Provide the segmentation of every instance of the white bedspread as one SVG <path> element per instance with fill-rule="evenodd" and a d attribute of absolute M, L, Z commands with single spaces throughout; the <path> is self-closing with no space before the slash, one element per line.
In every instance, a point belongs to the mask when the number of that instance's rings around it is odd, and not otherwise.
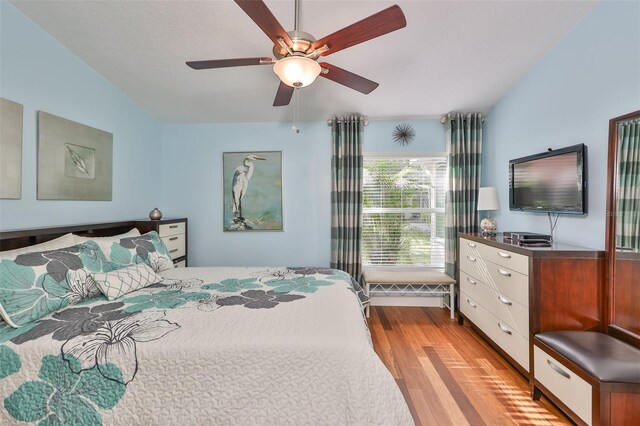
<path fill-rule="evenodd" d="M 163 283 L 130 294 L 112 303 L 103 298 L 71 307 L 17 330 L 0 323 L 0 424 L 22 424 L 18 420 L 44 424 L 167 425 L 305 425 L 371 424 L 388 425 L 413 424 L 408 408 L 393 378 L 373 350 L 361 307 L 347 274 L 326 269 L 284 268 L 179 268 L 165 272 Z"/>

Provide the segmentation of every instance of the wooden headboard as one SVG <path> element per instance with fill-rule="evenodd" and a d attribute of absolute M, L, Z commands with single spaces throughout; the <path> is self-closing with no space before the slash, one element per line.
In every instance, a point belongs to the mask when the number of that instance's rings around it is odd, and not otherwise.
<path fill-rule="evenodd" d="M 9 231 L 0 231 L 0 251 L 22 248 L 54 239 L 68 233 L 73 233 L 85 236 L 93 236 L 97 237 L 117 235 L 128 231 L 135 227 L 135 221 L 123 221 L 118 222 L 91 224 L 56 227 L 42 228 L 37 228 Z"/>

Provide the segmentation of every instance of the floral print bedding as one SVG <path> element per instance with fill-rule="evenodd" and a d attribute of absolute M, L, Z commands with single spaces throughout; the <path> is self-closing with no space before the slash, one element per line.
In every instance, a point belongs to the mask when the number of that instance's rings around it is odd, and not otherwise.
<path fill-rule="evenodd" d="M 163 281 L 110 302 L 102 296 L 88 299 L 15 329 L 0 322 L 0 425 L 33 423 L 38 425 L 225 424 L 369 424 L 392 425 L 412 424 L 410 413 L 395 382 L 373 350 L 361 307 L 365 297 L 357 284 L 345 273 L 330 268 L 178 268 L 162 272 Z"/>

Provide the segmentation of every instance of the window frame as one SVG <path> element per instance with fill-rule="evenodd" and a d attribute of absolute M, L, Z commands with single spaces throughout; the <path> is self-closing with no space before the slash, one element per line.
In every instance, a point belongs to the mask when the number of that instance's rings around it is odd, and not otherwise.
<path fill-rule="evenodd" d="M 378 152 L 374 153 L 363 152 L 363 172 L 365 168 L 364 161 L 369 160 L 398 160 L 440 158 L 448 162 L 447 164 L 445 175 L 444 189 L 445 195 L 449 189 L 448 169 L 449 169 L 447 152 L 442 151 L 440 152 L 416 153 L 382 153 Z M 371 207 L 369 208 L 362 206 L 362 216 L 366 213 L 446 213 L 445 207 L 439 208 L 389 208 Z M 362 264 L 363 270 L 383 270 L 406 271 L 418 271 L 420 270 L 444 272 L 445 266 L 443 261 L 443 266 L 438 266 L 396 265 L 376 265 Z M 364 191 L 364 181 L 363 183 L 363 193 Z M 361 236 L 361 246 L 363 245 Z"/>

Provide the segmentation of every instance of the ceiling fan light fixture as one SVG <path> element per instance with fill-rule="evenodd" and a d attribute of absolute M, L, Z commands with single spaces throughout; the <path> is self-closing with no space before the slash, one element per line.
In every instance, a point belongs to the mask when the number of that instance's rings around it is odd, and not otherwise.
<path fill-rule="evenodd" d="M 289 56 L 279 60 L 274 64 L 273 69 L 283 83 L 291 87 L 298 88 L 304 87 L 312 84 L 321 72 L 321 66 L 315 60 L 302 56 Z"/>

